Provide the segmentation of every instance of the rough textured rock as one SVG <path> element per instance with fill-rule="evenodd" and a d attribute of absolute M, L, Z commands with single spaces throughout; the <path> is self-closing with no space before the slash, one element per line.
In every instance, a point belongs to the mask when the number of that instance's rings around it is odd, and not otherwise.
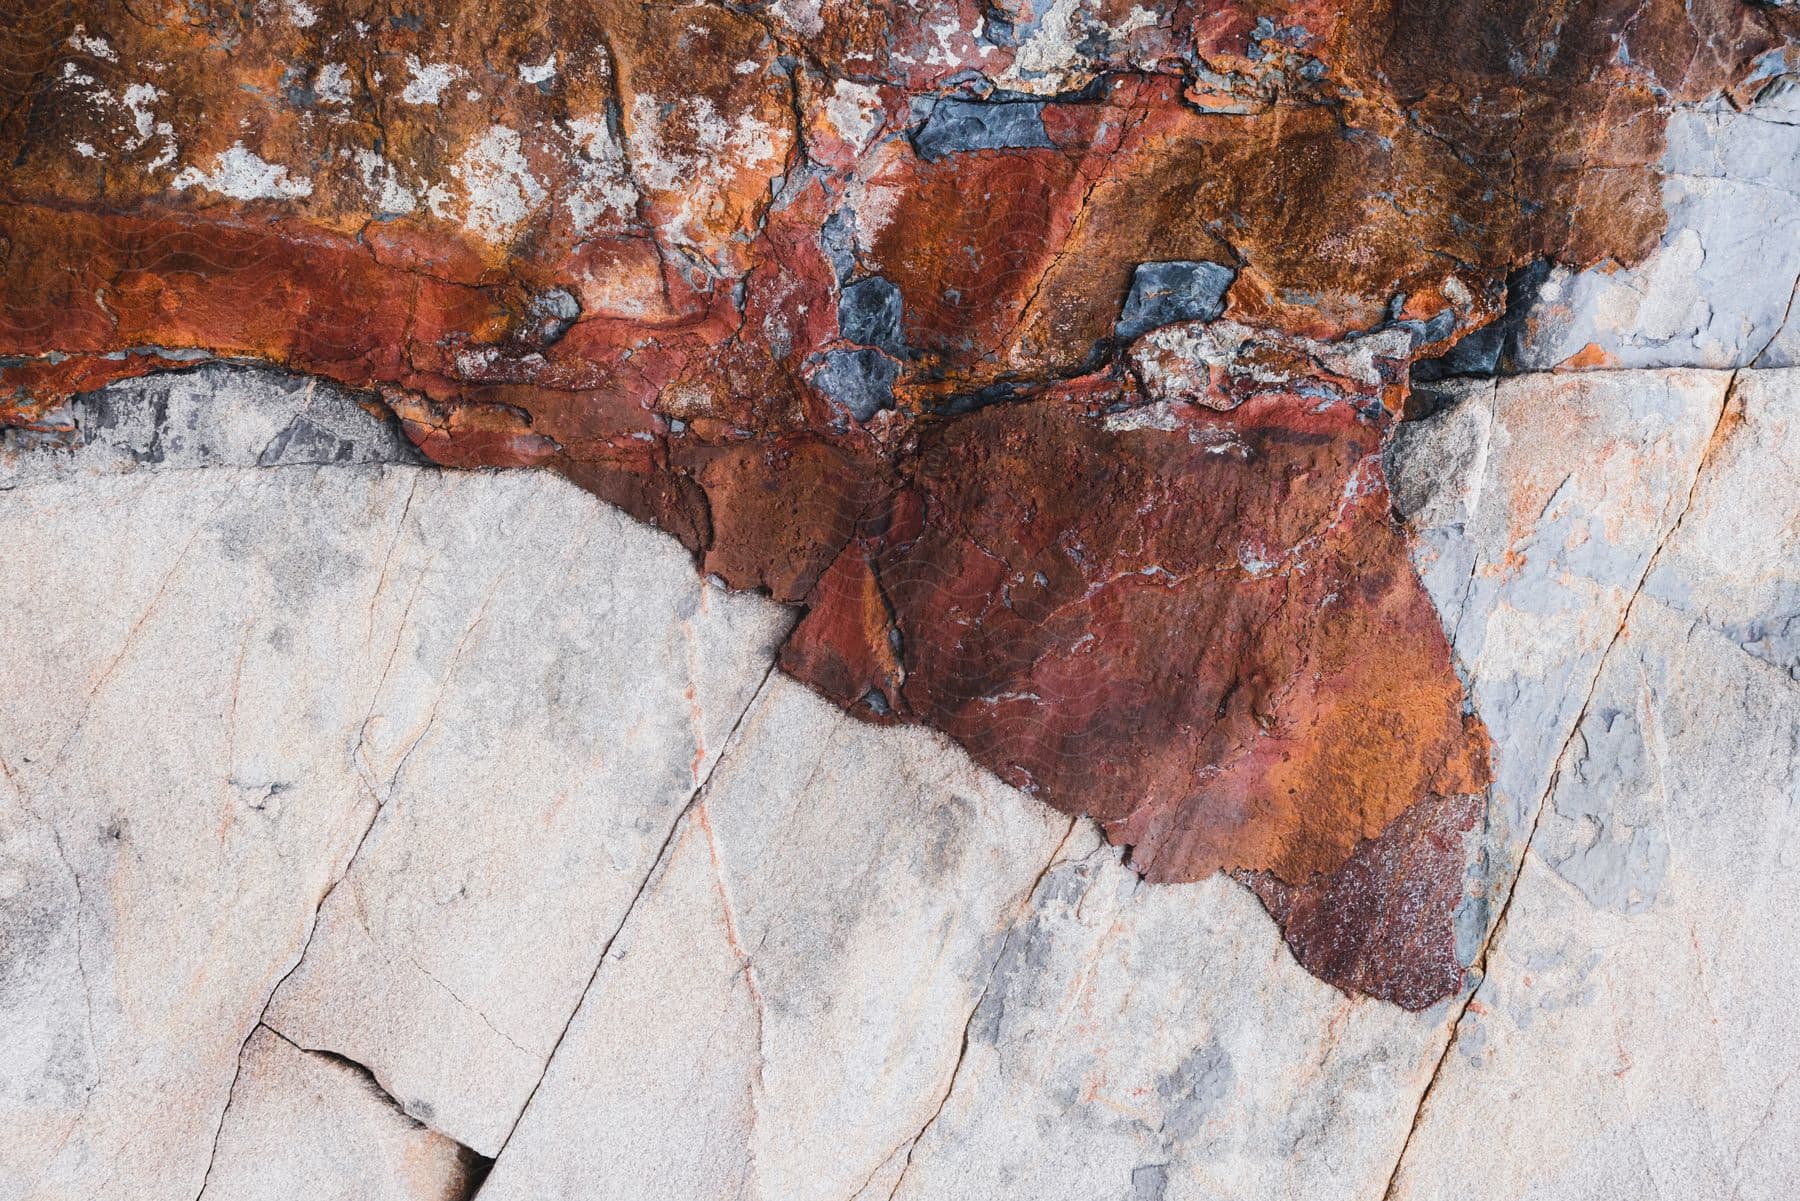
<path fill-rule="evenodd" d="M 1792 365 L 1800 353 L 1800 321 L 1794 305 L 1800 275 L 1800 90 L 1789 76 L 1778 76 L 1740 110 L 1719 102 L 1678 112 L 1670 120 L 1660 167 L 1667 226 L 1656 250 L 1636 265 L 1607 262 L 1586 270 L 1544 263 L 1527 270 L 1515 281 L 1514 298 L 1504 319 L 1454 348 L 1439 369 L 1456 374 L 1639 367 L 1735 367 Z"/>
<path fill-rule="evenodd" d="M 1440 1197 L 1479 1175 L 1508 1195 L 1787 1198 L 1800 1189 L 1787 1042 L 1799 611 L 1794 362 L 1800 29 L 1794 5 L 1728 0 L 1380 0 L 660 3 L 445 0 L 421 8 L 302 0 L 174 9 L 77 1 L 10 15 L 0 57 L 0 1050 L 0 1199 L 265 1195 L 934 1197 Z"/>
<path fill-rule="evenodd" d="M 1468 722 L 1437 622 L 1388 520 L 1379 464 L 1380 425 L 1342 404 L 1304 415 L 1297 395 L 1254 396 L 1225 415 L 1197 405 L 1169 405 L 1151 417 L 1096 421 L 1076 403 L 1045 400 L 991 408 L 944 428 L 922 446 L 913 484 L 888 504 L 888 537 L 871 545 L 862 564 L 839 559 L 783 654 L 783 665 L 841 702 L 918 715 L 949 733 L 1009 782 L 1049 799 L 1074 797 L 1117 841 L 1134 847 L 1134 863 L 1155 880 L 1186 879 L 1227 866 L 1262 864 L 1295 881 L 1340 865 L 1345 844 L 1373 836 L 1421 796 L 1479 792 L 1487 778 L 1479 727 Z M 1182 736 L 1149 752 L 1144 730 L 1167 725 Z M 1177 630 L 1207 630 L 1204 641 L 1171 636 Z M 1390 647 L 1383 657 L 1362 653 L 1375 641 Z"/>
<path fill-rule="evenodd" d="M 7 54 L 19 95 L 0 121 L 8 310 L 0 328 L 14 424 L 46 425 L 46 408 L 79 387 L 204 353 L 270 359 L 382 394 L 427 455 L 457 465 L 547 464 L 681 536 L 711 573 L 813 610 L 786 665 L 847 704 L 946 729 L 995 770 L 1068 812 L 1090 812 L 1159 879 L 1197 879 L 1222 865 L 1260 872 L 1349 913 L 1394 883 L 1389 856 L 1349 860 L 1408 809 L 1482 791 L 1487 754 L 1372 481 L 1344 514 L 1344 554 L 1296 571 L 1311 591 L 1206 580 L 1164 589 L 1113 572 L 1264 559 L 1264 500 L 1292 498 L 1297 513 L 1335 504 L 1343 476 L 1252 451 L 1199 532 L 1176 523 L 1159 539 L 1089 520 L 1097 500 L 1124 514 L 1209 504 L 1212 471 L 1188 491 L 1195 428 L 1319 445 L 1322 459 L 1365 460 L 1404 401 L 1403 370 L 1499 314 L 1509 272 L 1531 261 L 1633 264 L 1654 250 L 1666 220 L 1658 177 L 1692 158 L 1664 124 L 1720 97 L 1746 105 L 1774 87 L 1793 15 L 1733 0 L 1429 6 L 1296 3 L 986 5 L 636 5 L 604 0 L 571 8 L 456 0 L 425 12 L 307 4 L 155 23 L 97 4 L 29 24 Z M 982 449 L 1024 475 L 991 483 L 1035 495 L 1028 557 L 969 572 L 986 489 L 934 467 L 947 445 L 964 458 L 979 429 Z M 943 615 L 947 597 L 909 581 L 985 577 L 986 592 L 952 607 L 1008 610 L 1040 575 L 1061 620 L 1038 624 L 1035 661 L 998 665 Z M 1251 335 L 1216 359 L 1201 334 L 1167 335 L 1154 324 L 1222 314 Z M 1227 412 L 1151 416 L 1125 436 L 1102 438 L 1104 415 L 1149 401 Z M 1335 979 L 1388 994 L 1404 940 Z M 1314 350 L 1344 342 L 1381 360 L 1346 382 Z M 1128 622 L 1177 655 L 1167 666 L 1116 635 Z M 1099 495 L 1081 460 L 1119 465 Z M 1238 633 L 1215 644 L 1194 632 L 1213 616 Z"/>

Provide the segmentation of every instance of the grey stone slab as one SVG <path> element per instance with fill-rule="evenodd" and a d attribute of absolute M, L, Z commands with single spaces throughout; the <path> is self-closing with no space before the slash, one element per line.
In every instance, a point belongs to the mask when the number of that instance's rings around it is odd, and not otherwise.
<path fill-rule="evenodd" d="M 0 496 L 0 771 L 7 936 L 32 949 L 0 975 L 0 1044 L 18 1070 L 0 1080 L 0 1196 L 12 1201 L 107 1195 L 190 1200 L 198 1193 L 243 1044 L 284 978 L 289 984 L 267 1015 L 305 1045 L 365 1062 L 416 1115 L 495 1148 L 529 1093 L 629 899 L 771 663 L 791 614 L 757 597 L 730 597 L 700 580 L 680 546 L 546 473 L 454 473 L 369 462 L 248 466 L 286 426 L 270 399 L 306 394 L 267 374 L 215 371 L 126 387 L 141 402 L 163 386 L 216 388 L 204 455 L 188 444 L 128 466 L 95 441 Z M 169 430 L 112 392 L 120 429 Z"/>
<path fill-rule="evenodd" d="M 1566 753 L 1482 986 L 1464 1018 L 1398 1176 L 1396 1198 L 1436 1198 L 1477 1177 L 1496 1195 L 1576 1201 L 1661 1195 L 1778 1201 L 1800 1190 L 1800 1052 L 1791 1036 L 1791 1008 L 1800 977 L 1793 913 L 1800 899 L 1800 688 L 1790 672 L 1743 642 L 1733 624 L 1752 612 L 1765 620 L 1791 615 L 1800 558 L 1800 372 L 1744 376 L 1679 525 L 1670 535 L 1603 669 Z"/>

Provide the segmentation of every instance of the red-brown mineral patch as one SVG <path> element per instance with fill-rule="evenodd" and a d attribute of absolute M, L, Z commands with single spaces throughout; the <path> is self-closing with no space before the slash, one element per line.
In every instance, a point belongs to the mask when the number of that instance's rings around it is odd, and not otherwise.
<path fill-rule="evenodd" d="M 687 3 L 268 0 L 233 8 L 77 1 L 13 13 L 0 60 L 1 421 L 41 425 L 69 392 L 207 355 L 273 362 L 378 393 L 428 455 L 449 466 L 548 466 L 684 540 L 707 572 L 805 608 L 782 665 L 857 713 L 939 727 L 1003 777 L 1065 811 L 1088 813 L 1157 881 L 1247 871 L 1307 967 L 1336 983 L 1419 1007 L 1457 987 L 1450 920 L 1489 753 L 1389 511 L 1378 452 L 1404 404 L 1407 366 L 1496 316 L 1508 271 L 1533 258 L 1628 261 L 1656 242 L 1662 120 L 1673 104 L 1730 90 L 1793 31 L 1793 15 L 1736 0 L 1115 2 Z"/>

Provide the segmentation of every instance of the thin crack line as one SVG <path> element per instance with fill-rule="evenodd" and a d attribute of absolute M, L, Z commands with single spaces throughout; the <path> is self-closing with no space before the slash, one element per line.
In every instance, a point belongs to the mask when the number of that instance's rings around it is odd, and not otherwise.
<path fill-rule="evenodd" d="M 1034 909 L 1043 881 L 1059 860 L 1082 818 L 1071 817 L 1068 827 L 1025 893 L 1021 905 L 1012 917 L 982 988 L 964 1023 L 957 1058 L 947 1083 L 932 1113 L 909 1142 L 905 1159 L 885 1201 L 893 1201 L 903 1184 L 919 1144 L 939 1119 L 953 1093 L 969 1049 L 973 1025 L 1004 961 L 1006 951 L 1022 922 Z M 876 1166 L 875 1172 L 891 1160 L 894 1152 L 889 1152 Z M 870 1182 L 865 1180 L 863 1188 Z"/>
<path fill-rule="evenodd" d="M 1735 398 L 1741 368 L 1731 371 L 1712 430 L 1702 448 L 1682 506 L 1655 546 L 1636 582 L 1611 638 L 1599 657 L 1581 707 L 1555 758 L 1556 766 L 1534 810 L 1532 820 L 1496 918 L 1469 967 L 1481 977 L 1478 983 L 1465 997 L 1449 1027 L 1449 1035 L 1416 1106 L 1408 1130 L 1380 1198 L 1384 1201 L 1395 1201 L 1401 1171 L 1427 1107 L 1458 1040 L 1466 1014 L 1487 982 L 1486 967 L 1489 954 L 1505 927 L 1547 803 L 1561 779 L 1561 765 L 1580 730 L 1603 677 L 1608 660 L 1626 630 L 1638 600 L 1665 549 L 1688 516 L 1709 463 L 1718 446 Z"/>
<path fill-rule="evenodd" d="M 492 1160 L 497 1164 L 519 1129 L 563 1044 L 600 975 L 612 947 L 630 920 L 651 885 L 660 878 L 690 814 L 706 793 L 711 781 L 735 749 L 734 740 L 749 715 L 759 707 L 778 664 L 778 657 L 773 656 L 744 709 L 740 713 L 723 740 L 718 757 L 672 821 L 652 863 L 637 887 L 615 927 L 605 940 L 588 979 L 544 1060 L 544 1066 Z"/>
<path fill-rule="evenodd" d="M 741 976 L 745 984 L 755 1020 L 756 1034 L 756 1071 L 750 1082 L 750 1100 L 753 1118 L 760 1113 L 759 1101 L 766 1089 L 766 1007 L 753 965 L 753 952 L 745 949 L 741 941 L 736 907 L 727 879 L 707 803 L 704 799 L 693 808 L 694 817 L 705 838 L 728 946 L 739 963 Z M 804 788 L 798 795 L 807 794 Z"/>

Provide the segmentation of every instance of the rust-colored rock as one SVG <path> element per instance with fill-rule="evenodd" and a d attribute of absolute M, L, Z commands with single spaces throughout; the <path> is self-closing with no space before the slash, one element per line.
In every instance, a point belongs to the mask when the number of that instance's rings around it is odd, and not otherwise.
<path fill-rule="evenodd" d="M 846 549 L 858 587 L 821 587 L 786 662 L 810 668 L 835 651 L 834 671 L 805 673 L 841 701 L 922 719 L 948 732 L 1006 779 L 1062 808 L 1093 814 L 1151 879 L 1192 879 L 1221 867 L 1260 866 L 1292 881 L 1337 868 L 1359 840 L 1373 837 L 1421 796 L 1478 792 L 1486 781 L 1481 735 L 1461 719 L 1461 696 L 1436 615 L 1413 578 L 1376 463 L 1382 420 L 1345 402 L 1317 407 L 1291 394 L 1260 395 L 1227 414 L 1184 404 L 1103 416 L 1116 392 L 999 405 L 929 431 L 908 463 L 909 484 L 866 522 L 875 530 Z M 871 642 L 850 655 L 837 648 L 861 636 Z M 898 673 L 882 652 L 899 647 Z"/>
<path fill-rule="evenodd" d="M 1338 871 L 1301 886 L 1287 884 L 1269 872 L 1242 876 L 1279 923 L 1294 954 L 1310 971 L 1343 987 L 1376 995 L 1417 1011 L 1457 990 L 1463 973 L 1455 925 L 1445 918 L 1464 904 L 1470 855 L 1463 837 L 1478 827 L 1482 814 L 1478 796 L 1430 796 L 1405 812 L 1378 836 L 1361 844 Z"/>
<path fill-rule="evenodd" d="M 1447 850 L 1487 782 L 1487 748 L 1388 510 L 1378 451 L 1405 398 L 1406 366 L 1496 316 L 1509 270 L 1540 256 L 1580 265 L 1642 254 L 1661 230 L 1655 164 L 1668 106 L 1739 86 L 1760 54 L 1792 37 L 1793 14 L 1736 0 L 1352 4 L 1323 0 L 1082 4 L 1041 17 L 1026 3 L 708 5 L 446 1 L 419 8 L 312 3 L 176 12 L 89 0 L 13 22 L 0 73 L 2 421 L 44 425 L 70 392 L 213 354 L 271 361 L 377 392 L 429 456 L 451 466 L 547 465 L 683 539 L 708 573 L 806 607 L 782 665 L 861 714 L 940 727 L 1001 775 L 1066 811 L 1091 813 L 1151 879 L 1193 879 L 1224 866 L 1249 872 L 1305 965 L 1341 985 L 1420 1005 L 1457 985 L 1448 931 L 1462 870 Z M 1432 882 L 1402 920 L 1382 900 L 1420 878 Z"/>

